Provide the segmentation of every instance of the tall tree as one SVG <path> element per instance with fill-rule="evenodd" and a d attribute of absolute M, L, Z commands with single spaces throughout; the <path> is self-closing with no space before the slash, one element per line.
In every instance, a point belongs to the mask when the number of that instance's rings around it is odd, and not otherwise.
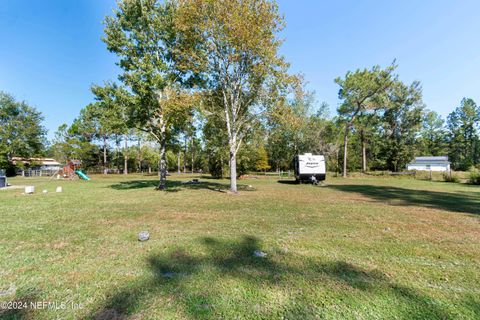
<path fill-rule="evenodd" d="M 191 95 L 184 92 L 182 86 L 185 74 L 179 71 L 176 66 L 172 49 L 177 38 L 173 25 L 173 18 L 176 8 L 176 2 L 170 1 L 162 2 L 158 0 L 120 0 L 113 15 L 105 18 L 105 35 L 103 39 L 110 51 L 116 53 L 120 59 L 119 65 L 123 71 L 120 79 L 135 95 L 135 103 L 129 104 L 129 122 L 133 126 L 152 135 L 160 145 L 160 180 L 158 186 L 159 191 L 165 189 L 166 183 L 166 147 L 169 134 L 173 127 L 183 118 L 185 113 L 193 104 Z"/>
<path fill-rule="evenodd" d="M 446 155 L 447 150 L 446 141 L 446 131 L 444 127 L 445 122 L 439 114 L 434 111 L 426 110 L 423 115 L 421 131 L 420 132 L 420 136 L 418 140 L 418 144 L 417 151 L 418 155 L 422 155 L 439 156 Z"/>
<path fill-rule="evenodd" d="M 208 170 L 214 178 L 222 178 L 225 176 L 224 167 L 228 165 L 228 138 L 226 133 L 223 129 L 223 122 L 221 118 L 217 117 L 206 117 L 202 129 L 202 136 L 205 144 L 205 148 L 207 156 L 206 163 L 207 161 Z"/>
<path fill-rule="evenodd" d="M 309 151 L 305 146 L 307 142 L 307 132 L 309 129 L 309 120 L 314 108 L 314 93 L 306 91 L 302 80 L 293 86 L 291 94 L 292 98 L 288 99 L 281 97 L 273 107 L 269 109 L 267 125 L 269 130 L 268 141 L 268 149 L 271 159 L 275 165 L 277 170 L 289 168 L 293 158 L 296 154 Z"/>
<path fill-rule="evenodd" d="M 42 125 L 43 118 L 40 112 L 33 107 L 29 106 L 26 102 L 19 102 L 15 100 L 13 96 L 0 91 L 0 167 L 8 167 L 12 156 L 31 157 L 39 155 L 44 151 L 46 130 Z"/>
<path fill-rule="evenodd" d="M 359 135 L 361 154 L 361 171 L 364 173 L 368 171 L 367 158 L 367 146 L 372 138 L 373 132 L 378 124 L 379 118 L 377 113 L 379 108 L 378 106 L 374 106 L 374 108 L 365 110 L 359 113 L 354 124 L 356 128 Z"/>
<path fill-rule="evenodd" d="M 185 67 L 201 71 L 206 81 L 206 99 L 205 108 L 214 116 L 221 118 L 228 138 L 230 174 L 230 191 L 237 193 L 237 153 L 252 122 L 258 115 L 261 104 L 262 95 L 273 79 L 284 73 L 286 65 L 278 52 L 281 41 L 276 37 L 283 27 L 283 20 L 279 13 L 277 3 L 265 0 L 240 0 L 222 1 L 200 0 L 182 0 L 176 25 L 183 35 L 184 45 L 179 48 Z"/>
<path fill-rule="evenodd" d="M 263 146 L 260 146 L 257 151 L 256 169 L 260 171 L 265 171 L 270 169 L 271 167 L 269 164 L 267 151 L 265 149 Z"/>
<path fill-rule="evenodd" d="M 126 90 L 113 83 L 107 83 L 103 86 L 94 85 L 90 88 L 95 97 L 96 102 L 88 105 L 81 111 L 80 118 L 85 124 L 93 128 L 94 138 L 97 140 L 101 141 L 103 148 L 103 160 L 104 174 L 108 173 L 107 155 L 108 141 L 112 136 L 116 134 L 118 135 L 127 132 L 126 119 L 125 120 L 126 105 L 117 98 L 122 95 L 118 92 Z M 129 93 L 125 92 L 122 94 L 126 95 Z"/>
<path fill-rule="evenodd" d="M 450 158 L 453 164 L 456 169 L 467 170 L 473 165 L 480 163 L 479 144 L 479 137 L 478 132 L 480 125 L 480 107 L 471 99 L 465 98 L 461 100 L 461 105 L 454 110 L 447 118 L 447 126 L 449 130 L 449 140 Z"/>
<path fill-rule="evenodd" d="M 381 69 L 378 65 L 369 70 L 365 69 L 361 70 L 359 69 L 354 72 L 348 72 L 343 79 L 339 77 L 334 80 L 340 87 L 338 95 L 343 102 L 338 109 L 339 114 L 345 119 L 344 144 L 343 177 L 347 177 L 348 143 L 349 133 L 356 119 L 360 114 L 373 109 L 378 108 L 384 105 L 381 101 L 386 91 L 392 84 L 395 77 L 392 74 L 397 65 L 393 64 L 385 69 Z"/>
<path fill-rule="evenodd" d="M 415 140 L 420 130 L 424 105 L 422 99 L 422 90 L 419 82 L 415 81 L 411 85 L 407 85 L 397 80 L 396 80 L 389 90 L 388 95 L 388 106 L 383 115 L 383 126 L 382 131 L 384 134 L 382 140 L 384 148 L 383 153 L 386 158 L 387 169 L 394 171 L 398 171 L 406 166 L 407 163 L 413 159 L 415 152 Z"/>
<path fill-rule="evenodd" d="M 55 134 L 54 139 L 49 151 L 56 159 L 63 163 L 65 163 L 73 159 L 77 159 L 81 161 L 84 168 L 94 167 L 98 165 L 98 156 L 99 154 L 97 146 L 92 143 L 95 133 L 95 128 L 89 125 L 90 123 L 82 121 L 81 117 L 74 120 L 71 126 L 64 124 L 60 125 Z"/>
<path fill-rule="evenodd" d="M 275 166 L 277 170 L 290 168 L 293 158 L 296 154 L 308 152 L 319 153 L 329 153 L 333 150 L 329 144 L 332 140 L 332 136 L 326 135 L 328 124 L 327 114 L 328 106 L 325 102 L 318 106 L 316 102 L 314 92 L 306 90 L 304 81 L 300 78 L 292 88 L 293 92 L 287 96 L 291 99 L 279 99 L 277 104 L 270 110 L 267 125 L 269 132 L 267 142 L 267 149 L 270 155 L 270 160 Z"/>

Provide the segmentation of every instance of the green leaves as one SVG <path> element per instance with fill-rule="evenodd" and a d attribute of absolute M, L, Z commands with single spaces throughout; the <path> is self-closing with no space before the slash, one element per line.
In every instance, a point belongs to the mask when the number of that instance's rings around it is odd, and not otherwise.
<path fill-rule="evenodd" d="M 387 90 L 395 81 L 397 77 L 393 73 L 396 67 L 395 63 L 383 70 L 378 66 L 374 66 L 371 70 L 365 69 L 362 70 L 358 69 L 354 72 L 349 71 L 343 79 L 339 77 L 334 80 L 340 87 L 338 96 L 343 102 L 338 110 L 339 114 L 352 120 L 361 112 L 367 110 L 371 110 L 384 107 L 385 95 Z"/>
<path fill-rule="evenodd" d="M 283 20 L 279 13 L 275 2 L 264 0 L 237 0 L 225 1 L 203 0 L 181 0 L 179 4 L 174 21 L 179 37 L 174 53 L 181 68 L 199 74 L 203 82 L 205 109 L 208 116 L 220 119 L 228 140 L 230 163 L 231 191 L 236 193 L 236 156 L 244 140 L 252 128 L 254 122 L 264 109 L 265 96 L 272 92 L 272 88 L 277 84 L 276 78 L 281 78 L 287 66 L 283 59 L 277 52 L 281 41 L 276 37 L 283 26 Z M 216 161 L 214 167 L 220 167 Z"/>
<path fill-rule="evenodd" d="M 472 166 L 480 164 L 480 138 L 479 134 L 480 126 L 480 107 L 470 98 L 463 98 L 460 106 L 456 108 L 453 112 L 449 114 L 447 121 L 447 126 L 450 132 L 449 137 L 450 158 L 455 168 L 463 170 L 468 170 Z"/>
<path fill-rule="evenodd" d="M 127 111 L 129 126 L 143 128 L 159 138 L 162 124 L 168 130 L 182 119 L 186 119 L 185 110 L 192 107 L 194 96 L 190 96 L 182 85 L 184 74 L 176 64 L 174 58 L 174 50 L 177 37 L 173 23 L 173 18 L 176 8 L 176 3 L 171 1 L 162 2 L 155 0 L 125 0 L 118 3 L 118 7 L 113 16 L 105 18 L 105 35 L 103 39 L 109 50 L 117 54 L 120 59 L 119 66 L 124 70 L 119 79 L 130 89 L 130 92 L 123 88 L 109 88 L 109 92 L 99 92 L 99 94 L 107 97 L 113 95 L 116 101 L 129 100 Z"/>
<path fill-rule="evenodd" d="M 32 157 L 41 154 L 44 150 L 46 139 L 46 130 L 41 124 L 43 117 L 40 112 L 26 103 L 16 101 L 13 96 L 0 91 L 0 166 L 5 166 L 8 162 L 8 158 L 15 156 L 28 157 Z"/>

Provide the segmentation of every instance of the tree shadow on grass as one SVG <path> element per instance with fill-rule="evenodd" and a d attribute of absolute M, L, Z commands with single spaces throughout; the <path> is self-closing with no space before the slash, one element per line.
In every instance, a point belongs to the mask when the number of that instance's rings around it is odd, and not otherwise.
<path fill-rule="evenodd" d="M 281 184 L 293 185 L 297 185 L 300 183 L 295 180 L 277 180 L 277 182 Z"/>
<path fill-rule="evenodd" d="M 167 180 L 166 185 L 167 187 L 165 191 L 168 192 L 176 192 L 188 189 L 197 190 L 209 190 L 219 192 L 227 192 L 231 186 L 228 184 L 209 181 L 201 181 L 194 183 L 195 182 L 172 180 Z M 148 188 L 154 188 L 158 186 L 158 181 L 154 180 L 134 180 L 130 181 L 125 181 L 115 184 L 108 186 L 111 188 L 117 190 L 126 190 Z M 236 188 L 240 191 L 254 191 L 254 189 L 249 187 L 248 185 L 238 184 Z"/>
<path fill-rule="evenodd" d="M 364 185 L 333 185 L 329 187 L 344 192 L 357 193 L 379 201 L 394 205 L 405 206 L 418 206 L 439 209 L 448 211 L 475 214 L 480 215 L 480 194 L 473 192 L 454 193 L 422 190 L 417 190 L 388 186 Z"/>
<path fill-rule="evenodd" d="M 191 319 L 212 319 L 237 317 L 258 318 L 318 319 L 324 317 L 324 301 L 319 301 L 315 294 L 309 296 L 304 293 L 315 289 L 342 298 L 333 306 L 338 310 L 338 303 L 343 304 L 343 308 L 354 315 L 356 310 L 350 310 L 359 304 L 355 301 L 370 296 L 364 303 L 368 303 L 374 298 L 382 299 L 386 297 L 393 303 L 391 312 L 396 318 L 411 319 L 444 319 L 449 317 L 448 313 L 439 307 L 434 300 L 412 289 L 392 283 L 381 271 L 368 271 L 343 261 L 317 261 L 307 258 L 277 251 L 269 252 L 266 258 L 254 257 L 253 252 L 261 249 L 257 238 L 247 236 L 238 241 L 222 241 L 212 238 L 201 239 L 207 253 L 193 255 L 180 248 L 176 248 L 169 254 L 151 256 L 146 260 L 153 276 L 130 283 L 110 296 L 105 303 L 89 315 L 87 319 L 124 319 L 128 317 L 141 315 L 148 302 L 159 298 L 164 308 L 173 309 L 173 313 L 182 318 Z M 262 297 L 265 290 L 282 290 L 282 299 L 278 301 Z M 224 290 L 238 290 L 238 279 L 250 294 L 237 296 Z"/>

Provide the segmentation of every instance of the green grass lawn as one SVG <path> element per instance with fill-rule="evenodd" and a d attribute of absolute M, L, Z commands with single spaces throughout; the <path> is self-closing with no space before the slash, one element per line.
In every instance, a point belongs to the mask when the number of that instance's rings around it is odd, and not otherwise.
<path fill-rule="evenodd" d="M 0 302 L 28 303 L 28 308 L 21 310 L 0 310 L 0 319 L 327 319 L 480 319 L 480 187 L 466 185 L 414 180 L 410 178 L 357 177 L 349 179 L 329 178 L 325 187 L 279 183 L 273 176 L 240 181 L 242 191 L 237 196 L 225 193 L 229 181 L 200 178 L 204 183 L 197 185 L 184 185 L 179 182 L 193 176 L 170 176 L 169 192 L 154 191 L 157 177 L 131 176 L 93 176 L 91 181 L 49 181 L 45 179 L 14 178 L 8 182 L 18 185 L 35 185 L 37 194 L 23 195 L 23 189 L 0 191 Z M 30 302 L 55 302 L 57 310 L 47 307 L 37 310 L 31 308 Z M 137 242 L 137 233 L 148 229 L 152 238 L 146 242 Z M 265 258 L 253 257 L 255 249 L 267 253 Z M 54 193 L 55 186 L 63 186 L 64 193 Z"/>

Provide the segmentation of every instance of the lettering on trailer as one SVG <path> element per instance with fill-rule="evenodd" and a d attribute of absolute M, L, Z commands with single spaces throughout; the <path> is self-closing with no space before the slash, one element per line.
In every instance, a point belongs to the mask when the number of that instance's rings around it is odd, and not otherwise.
<path fill-rule="evenodd" d="M 319 163 L 314 160 L 316 159 L 312 158 L 308 158 L 308 160 L 305 165 L 307 167 L 311 168 L 318 167 L 319 165 Z"/>

